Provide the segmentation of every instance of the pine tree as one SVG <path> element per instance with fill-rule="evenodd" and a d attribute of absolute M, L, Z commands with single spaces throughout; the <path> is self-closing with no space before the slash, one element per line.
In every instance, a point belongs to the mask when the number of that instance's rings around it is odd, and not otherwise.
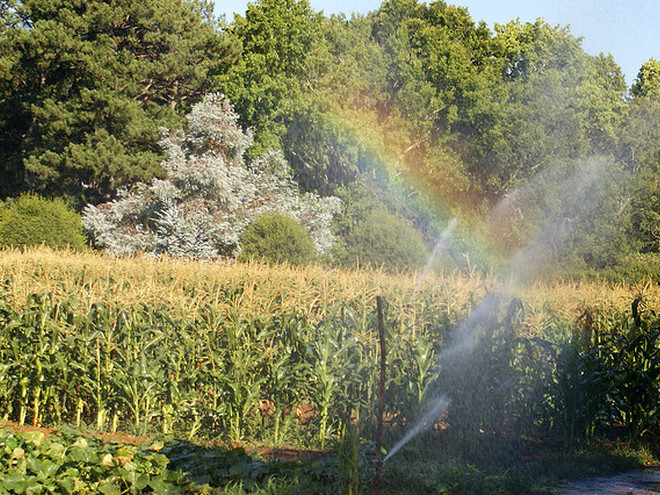
<path fill-rule="evenodd" d="M 223 72 L 237 55 L 236 45 L 218 27 L 211 15 L 211 4 L 201 0 L 88 0 L 24 0 L 2 4 L 0 47 L 0 172 L 5 179 L 0 187 L 0 195 L 5 196 L 27 189 L 51 195 L 66 195 L 80 202 L 109 200 L 118 188 L 138 180 L 147 180 L 159 172 L 159 126 L 179 126 L 187 109 L 213 87 L 214 77 Z"/>

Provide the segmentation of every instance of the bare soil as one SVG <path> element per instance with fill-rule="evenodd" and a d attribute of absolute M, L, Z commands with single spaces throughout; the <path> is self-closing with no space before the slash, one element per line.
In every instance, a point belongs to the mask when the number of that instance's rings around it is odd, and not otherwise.
<path fill-rule="evenodd" d="M 136 436 L 118 432 L 81 432 L 81 435 L 100 439 L 105 442 L 113 442 L 121 444 L 142 445 L 151 441 L 145 437 Z M 18 433 L 31 432 L 41 432 L 47 437 L 57 432 L 58 428 L 54 427 L 36 426 L 26 424 L 22 425 L 18 423 L 9 421 L 0 424 L 0 428 L 6 428 Z"/>

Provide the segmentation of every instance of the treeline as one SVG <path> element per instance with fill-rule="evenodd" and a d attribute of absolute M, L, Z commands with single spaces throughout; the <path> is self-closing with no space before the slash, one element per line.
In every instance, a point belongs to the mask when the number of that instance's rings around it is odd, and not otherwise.
<path fill-rule="evenodd" d="M 515 21 L 491 29 L 471 18 L 467 9 L 440 1 L 388 0 L 366 16 L 326 16 L 312 9 L 306 0 L 259 0 L 231 23 L 213 19 L 211 4 L 201 1 L 29 0 L 4 2 L 0 5 L 0 193 L 4 199 L 27 191 L 64 199 L 77 210 L 116 199 L 120 190 L 163 177 L 162 129 L 183 129 L 186 115 L 209 93 L 223 93 L 232 104 L 242 129 L 253 129 L 254 140 L 245 154 L 245 167 L 272 149 L 281 152 L 300 191 L 341 198 L 342 207 L 334 222 L 338 257 L 385 262 L 383 258 L 345 255 L 374 234 L 361 232 L 377 218 L 391 218 L 391 232 L 401 231 L 403 223 L 415 228 L 429 249 L 454 216 L 460 220 L 447 252 L 456 259 L 468 249 L 474 262 L 503 263 L 518 253 L 543 251 L 543 267 L 555 264 L 576 271 L 611 269 L 653 259 L 660 248 L 660 62 L 652 58 L 642 66 L 630 89 L 612 55 L 586 55 L 579 40 L 565 27 Z M 391 236 L 384 231 L 374 235 L 378 242 Z"/>

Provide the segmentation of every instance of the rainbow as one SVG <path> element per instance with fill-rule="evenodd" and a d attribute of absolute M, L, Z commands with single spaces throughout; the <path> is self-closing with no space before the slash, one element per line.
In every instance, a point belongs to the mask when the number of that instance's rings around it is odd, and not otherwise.
<path fill-rule="evenodd" d="M 425 235 L 430 244 L 437 246 L 450 224 L 455 223 L 452 257 L 459 268 L 478 268 L 488 270 L 506 260 L 510 254 L 507 246 L 498 245 L 497 238 L 491 237 L 492 229 L 486 227 L 489 216 L 483 205 L 481 196 L 467 178 L 464 164 L 459 156 L 448 146 L 435 145 L 431 147 L 410 126 L 404 119 L 390 118 L 384 123 L 375 110 L 350 107 L 338 107 L 325 114 L 330 124 L 342 134 L 342 140 L 360 150 L 357 159 L 359 169 L 377 184 L 390 203 L 405 203 L 414 209 L 418 227 Z"/>

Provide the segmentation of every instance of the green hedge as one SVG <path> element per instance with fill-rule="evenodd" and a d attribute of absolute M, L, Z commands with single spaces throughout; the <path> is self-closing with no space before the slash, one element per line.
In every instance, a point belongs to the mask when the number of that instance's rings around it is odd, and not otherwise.
<path fill-rule="evenodd" d="M 409 268 L 422 268 L 428 259 L 428 252 L 420 234 L 409 221 L 380 210 L 376 210 L 369 214 L 353 228 L 346 238 L 345 245 L 345 252 L 341 254 L 341 262 L 346 265 L 355 265 L 381 267 L 391 270 L 399 270 Z"/>
<path fill-rule="evenodd" d="M 72 210 L 60 199 L 49 200 L 33 194 L 25 194 L 16 198 L 9 200 L 0 207 L 0 246 L 12 246 L 16 247 L 33 246 L 42 244 L 54 248 L 69 248 L 82 251 L 86 246 L 86 237 L 83 230 L 81 218 L 77 213 Z"/>
<path fill-rule="evenodd" d="M 296 265 L 304 264 L 313 260 L 315 256 L 314 247 L 312 242 L 304 228 L 293 218 L 280 213 L 264 214 L 256 219 L 245 231 L 240 242 L 242 250 L 240 259 L 264 259 L 270 262 L 277 263 L 287 262 Z"/>

